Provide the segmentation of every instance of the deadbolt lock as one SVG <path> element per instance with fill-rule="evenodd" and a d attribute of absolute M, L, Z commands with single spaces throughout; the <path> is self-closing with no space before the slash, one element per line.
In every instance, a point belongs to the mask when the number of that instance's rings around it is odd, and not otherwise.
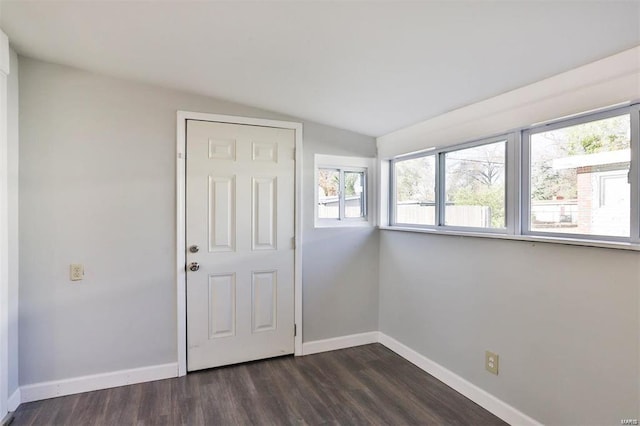
<path fill-rule="evenodd" d="M 195 253 L 199 252 L 199 246 L 195 245 L 191 245 L 193 246 L 190 246 L 189 250 L 191 253 Z"/>

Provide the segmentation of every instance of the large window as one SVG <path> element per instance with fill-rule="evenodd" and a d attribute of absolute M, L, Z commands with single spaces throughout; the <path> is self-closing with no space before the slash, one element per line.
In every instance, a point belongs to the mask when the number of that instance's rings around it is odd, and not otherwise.
<path fill-rule="evenodd" d="M 552 127 L 533 130 L 528 133 L 530 155 L 529 176 L 529 211 L 528 224 L 530 233 L 576 234 L 611 237 L 630 237 L 630 207 L 631 187 L 629 177 L 631 158 L 630 114 L 625 114 L 593 120 L 588 117 L 573 123 L 561 123 Z"/>
<path fill-rule="evenodd" d="M 640 104 L 558 120 L 522 129 L 506 135 L 450 147 L 432 149 L 425 153 L 396 158 L 390 161 L 390 197 L 389 222 L 390 226 L 430 228 L 436 231 L 486 232 L 572 240 L 622 241 L 640 244 L 640 163 L 640 145 Z"/>

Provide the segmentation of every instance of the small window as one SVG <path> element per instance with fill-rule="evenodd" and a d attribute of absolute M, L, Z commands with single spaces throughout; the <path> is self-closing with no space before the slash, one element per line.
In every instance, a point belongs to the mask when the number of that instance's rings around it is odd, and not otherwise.
<path fill-rule="evenodd" d="M 368 214 L 369 206 L 368 194 L 370 184 L 368 174 L 372 159 L 344 157 L 321 155 L 316 155 L 316 226 L 357 226 L 369 224 L 370 218 Z"/>
<path fill-rule="evenodd" d="M 572 125 L 557 125 L 549 130 L 542 128 L 529 134 L 530 153 L 529 216 L 529 231 L 533 233 L 558 234 L 571 234 L 610 237 L 630 237 L 630 208 L 631 192 L 629 173 L 631 156 L 630 143 L 630 114 L 625 114 L 591 121 L 583 119 Z"/>
<path fill-rule="evenodd" d="M 506 195 L 505 176 L 506 140 L 464 149 L 444 153 L 445 185 L 445 198 L 444 225 L 449 226 L 455 226 L 481 228 L 506 228 L 505 215 Z"/>
<path fill-rule="evenodd" d="M 436 163 L 434 154 L 415 158 L 395 161 L 393 170 L 395 174 L 393 178 L 395 199 L 394 206 L 394 223 L 399 224 L 422 225 L 436 225 Z"/>

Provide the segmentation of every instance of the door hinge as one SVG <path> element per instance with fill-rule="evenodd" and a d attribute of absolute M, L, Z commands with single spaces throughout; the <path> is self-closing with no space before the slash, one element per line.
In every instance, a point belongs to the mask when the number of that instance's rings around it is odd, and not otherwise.
<path fill-rule="evenodd" d="M 297 336 L 297 326 L 298 325 L 294 324 L 294 337 Z"/>
<path fill-rule="evenodd" d="M 292 237 L 291 239 L 291 243 L 292 249 L 296 249 L 296 241 L 295 237 Z"/>

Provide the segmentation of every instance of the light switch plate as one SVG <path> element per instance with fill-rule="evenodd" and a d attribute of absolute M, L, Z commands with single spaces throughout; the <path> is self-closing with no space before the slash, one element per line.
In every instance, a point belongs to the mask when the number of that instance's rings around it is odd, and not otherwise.
<path fill-rule="evenodd" d="M 82 264 L 71 264 L 70 267 L 70 280 L 73 281 L 78 281 L 83 279 L 84 273 L 84 269 Z"/>

